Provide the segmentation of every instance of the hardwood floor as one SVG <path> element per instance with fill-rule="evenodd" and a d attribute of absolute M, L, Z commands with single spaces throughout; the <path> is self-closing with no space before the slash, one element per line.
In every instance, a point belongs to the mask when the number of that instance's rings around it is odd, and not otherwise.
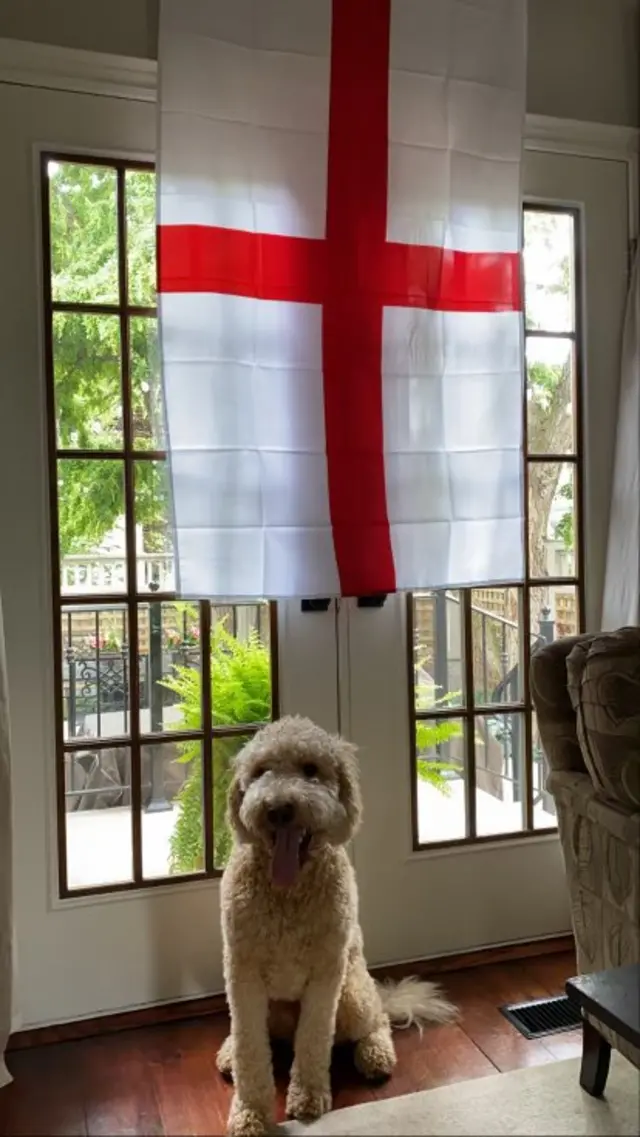
<path fill-rule="evenodd" d="M 211 1135 L 223 1133 L 231 1091 L 216 1072 L 214 1057 L 228 1027 L 226 1016 L 222 1014 L 12 1052 L 7 1060 L 16 1082 L 0 1093 L 0 1137 L 38 1137 L 43 1134 L 100 1137 L 127 1135 Z M 527 1042 L 498 1011 L 499 1004 L 563 992 L 565 980 L 576 971 L 573 952 L 563 953 L 472 968 L 438 976 L 461 1011 L 460 1024 L 426 1030 L 421 1038 L 416 1031 L 397 1032 L 398 1067 L 391 1080 L 382 1087 L 369 1087 L 360 1080 L 346 1052 L 336 1054 L 333 1068 L 334 1108 L 346 1106 L 579 1055 L 581 1042 L 579 1030 Z M 283 1117 L 289 1055 L 279 1050 L 275 1055 L 279 1120 Z"/>

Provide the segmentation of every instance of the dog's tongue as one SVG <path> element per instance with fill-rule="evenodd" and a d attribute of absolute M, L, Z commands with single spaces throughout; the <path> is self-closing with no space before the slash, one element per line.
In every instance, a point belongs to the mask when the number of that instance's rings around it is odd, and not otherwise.
<path fill-rule="evenodd" d="M 278 887 L 290 887 L 295 883 L 300 866 L 300 845 L 305 831 L 298 827 L 287 827 L 276 830 L 272 864 L 272 881 Z"/>

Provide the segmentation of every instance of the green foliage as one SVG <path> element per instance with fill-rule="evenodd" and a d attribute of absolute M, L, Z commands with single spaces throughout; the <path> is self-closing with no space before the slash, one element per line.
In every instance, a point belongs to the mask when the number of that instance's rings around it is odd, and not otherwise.
<path fill-rule="evenodd" d="M 73 163 L 51 163 L 49 168 L 50 186 L 50 202 L 52 288 L 54 300 L 112 303 L 118 303 L 118 281 L 116 181 L 116 171 L 110 168 Z"/>
<path fill-rule="evenodd" d="M 570 481 L 561 486 L 559 492 L 561 497 L 569 502 L 570 506 L 555 526 L 555 535 L 558 540 L 562 540 L 567 550 L 571 552 L 574 548 L 574 520 L 573 497 L 573 483 Z"/>
<path fill-rule="evenodd" d="M 118 261 L 117 183 L 114 169 L 68 162 L 49 164 L 52 289 L 53 300 L 118 304 L 120 288 Z M 54 373 L 58 446 L 68 449 L 123 449 L 121 329 L 119 316 L 58 312 L 53 319 Z M 122 464 L 97 460 L 61 462 L 58 481 L 61 556 L 95 550 L 124 516 Z M 155 303 L 155 179 L 152 173 L 134 171 L 126 174 L 126 193 L 129 302 L 151 306 Z M 132 420 L 137 449 L 160 448 L 160 391 L 155 345 L 155 321 L 147 316 L 129 319 Z M 136 520 L 143 528 L 145 552 L 166 548 L 167 512 L 165 475 L 160 463 L 141 462 L 136 472 Z"/>
<path fill-rule="evenodd" d="M 447 773 L 460 772 L 461 766 L 459 762 L 446 761 L 429 755 L 438 747 L 462 736 L 462 727 L 458 721 L 449 719 L 438 721 L 419 721 L 416 726 L 417 770 L 419 778 L 431 785 L 445 796 L 450 796 L 451 788 Z"/>
<path fill-rule="evenodd" d="M 126 174 L 126 198 L 129 302 L 140 306 L 155 306 L 156 300 L 156 180 L 154 171 L 129 170 Z"/>
<path fill-rule="evenodd" d="M 447 797 L 451 792 L 450 783 L 445 774 L 459 771 L 460 763 L 443 760 L 432 754 L 441 746 L 463 735 L 462 728 L 459 720 L 446 718 L 439 720 L 419 720 L 416 725 L 417 770 L 419 778 L 431 785 Z M 462 692 L 453 690 L 437 697 L 437 685 L 432 680 L 425 680 L 427 657 L 416 660 L 415 698 L 416 710 L 435 712 L 439 709 L 451 708 L 460 704 Z"/>
<path fill-rule="evenodd" d="M 245 641 L 237 639 L 226 630 L 225 621 L 219 621 L 212 630 L 211 661 L 211 692 L 214 726 L 223 726 L 265 723 L 271 715 L 271 667 L 269 650 L 254 631 Z M 170 871 L 183 873 L 201 870 L 204 865 L 204 851 L 201 748 L 199 742 L 179 743 L 180 762 L 190 765 L 188 775 L 176 799 L 179 811 L 171 842 Z M 231 845 L 231 835 L 226 820 L 226 798 L 231 779 L 233 758 L 248 738 L 237 736 L 233 738 L 214 738 L 213 755 L 213 798 L 214 862 L 217 867 L 223 867 L 228 857 Z M 198 730 L 201 726 L 201 708 L 200 675 L 194 668 L 175 667 L 173 676 L 163 684 L 179 696 L 180 719 L 175 724 L 176 730 Z"/>
<path fill-rule="evenodd" d="M 527 280 L 526 321 L 528 328 L 567 328 L 571 317 L 572 295 L 572 222 L 565 215 L 546 211 L 530 211 L 525 214 L 525 265 L 529 257 L 529 275 Z M 571 351 L 567 342 L 530 339 L 527 345 L 527 432 L 529 453 L 561 455 L 571 452 L 574 440 L 573 378 Z M 547 545 L 550 534 L 550 521 L 558 493 L 568 496 L 561 485 L 563 468 L 560 462 L 529 464 L 529 538 L 531 575 L 538 577 L 548 576 Z M 573 517 L 570 509 L 553 530 L 570 551 L 573 546 Z"/>

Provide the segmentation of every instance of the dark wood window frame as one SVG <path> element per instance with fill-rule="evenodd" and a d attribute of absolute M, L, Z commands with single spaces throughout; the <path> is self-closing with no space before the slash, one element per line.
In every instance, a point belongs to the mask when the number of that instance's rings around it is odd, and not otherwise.
<path fill-rule="evenodd" d="M 433 710 L 417 711 L 416 706 L 416 678 L 414 652 L 415 612 L 413 594 L 407 594 L 406 643 L 408 670 L 412 812 L 412 843 L 414 852 L 527 839 L 557 833 L 557 826 L 535 827 L 533 792 L 533 708 L 530 693 L 530 643 L 531 589 L 559 586 L 575 589 L 578 610 L 577 628 L 583 632 L 585 606 L 584 583 L 584 462 L 583 379 L 584 375 L 581 213 L 580 208 L 550 203 L 525 203 L 523 213 L 543 213 L 573 217 L 573 283 L 574 313 L 573 330 L 560 332 L 524 328 L 524 339 L 551 337 L 573 342 L 575 447 L 571 453 L 529 453 L 526 382 L 524 386 L 523 413 L 525 581 L 495 584 L 496 589 L 519 589 L 522 598 L 519 624 L 523 698 L 519 701 L 493 704 L 474 703 L 474 685 L 472 621 L 472 589 L 460 590 L 462 625 L 462 658 L 465 699 L 461 706 L 441 706 Z M 416 726 L 420 722 L 440 722 L 444 720 L 460 720 L 464 728 L 465 837 L 437 841 L 419 841 Z M 511 714 L 524 715 L 524 769 L 523 824 L 520 830 L 478 836 L 477 825 L 475 719 Z M 533 463 L 556 463 L 572 466 L 574 471 L 574 514 L 576 530 L 574 572 L 571 576 L 535 577 L 530 575 L 529 534 L 529 469 Z"/>
<path fill-rule="evenodd" d="M 202 746 L 204 803 L 213 802 L 213 740 L 255 733 L 260 724 L 203 727 L 212 721 L 211 690 L 211 606 L 209 601 L 199 601 L 202 690 L 202 730 L 184 732 L 168 731 L 145 733 L 140 730 L 138 606 L 176 601 L 176 593 L 163 591 L 141 593 L 138 589 L 134 501 L 136 462 L 167 460 L 166 450 L 144 450 L 135 448 L 131 406 L 129 323 L 131 317 L 156 318 L 156 308 L 129 303 L 127 284 L 127 230 L 125 182 L 127 170 L 154 171 L 153 163 L 83 154 L 43 151 L 40 169 L 43 238 L 44 346 L 46 380 L 51 534 L 51 571 L 54 617 L 54 662 L 56 733 L 56 800 L 59 894 L 61 898 L 130 891 L 219 877 L 222 871 L 214 865 L 213 808 L 203 809 L 205 865 L 201 872 L 148 879 L 143 874 L 141 785 L 143 748 L 165 742 L 197 740 Z M 574 506 L 577 530 L 575 571 L 572 577 L 531 577 L 527 542 L 525 582 L 500 583 L 500 589 L 521 589 L 521 661 L 524 691 L 522 701 L 487 705 L 474 703 L 471 590 L 461 590 L 465 704 L 424 711 L 415 710 L 415 676 L 413 652 L 413 596 L 407 596 L 407 642 L 411 756 L 413 846 L 415 851 L 526 838 L 554 833 L 557 829 L 533 827 L 532 706 L 529 691 L 529 661 L 530 591 L 535 587 L 566 586 L 577 590 L 579 629 L 583 628 L 584 600 L 583 498 L 583 372 L 580 211 L 571 207 L 526 203 L 525 210 L 573 216 L 575 321 L 573 331 L 560 333 L 525 330 L 525 337 L 552 335 L 574 342 L 576 446 L 572 454 L 528 454 L 526 395 L 523 408 L 525 523 L 528 532 L 529 467 L 532 462 L 560 462 L 574 467 Z M 91 751 L 127 747 L 131 764 L 132 880 L 79 888 L 68 888 L 65 810 L 65 756 L 87 748 L 87 739 L 64 739 L 61 615 L 64 611 L 102 606 L 122 606 L 128 621 L 127 653 L 130 707 L 130 733 L 124 736 L 90 739 Z M 52 295 L 48 164 L 52 161 L 110 168 L 117 174 L 118 303 L 55 302 Z M 53 355 L 53 318 L 56 311 L 117 316 L 120 322 L 123 417 L 123 448 L 111 450 L 60 449 L 57 442 Z M 124 467 L 127 568 L 126 591 L 100 594 L 62 594 L 58 524 L 57 461 L 64 458 L 121 461 Z M 416 723 L 449 719 L 461 720 L 464 724 L 466 837 L 436 842 L 419 842 L 418 827 Z M 523 829 L 478 837 L 476 825 L 476 775 L 474 719 L 511 713 L 525 716 Z M 277 618 L 276 604 L 269 605 L 273 718 L 279 714 Z"/>
<path fill-rule="evenodd" d="M 203 600 L 199 602 L 200 656 L 202 687 L 202 726 L 201 730 L 141 732 L 138 608 L 177 600 L 175 592 L 160 591 L 141 593 L 138 589 L 135 514 L 135 464 L 142 461 L 166 461 L 167 451 L 136 449 L 132 417 L 129 324 L 131 317 L 156 318 L 156 308 L 129 303 L 125 180 L 127 171 L 155 171 L 153 163 L 83 154 L 47 151 L 40 156 L 40 177 L 43 265 L 44 355 L 47 395 L 48 467 L 51 546 L 51 576 L 54 619 L 53 637 L 55 697 L 56 808 L 59 896 L 64 899 L 88 895 L 125 892 L 219 877 L 222 870 L 214 865 L 213 798 L 213 746 L 216 739 L 252 735 L 261 724 L 204 726 L 212 723 L 211 678 L 211 603 Z M 52 297 L 49 162 L 104 167 L 115 171 L 117 191 L 117 244 L 119 291 L 117 304 L 55 301 Z M 54 377 L 53 319 L 56 311 L 118 316 L 120 324 L 123 421 L 123 449 L 62 449 L 58 447 Z M 58 521 L 57 462 L 64 459 L 119 461 L 124 465 L 125 524 L 127 576 L 125 592 L 62 594 Z M 124 746 L 130 753 L 132 848 L 132 878 L 127 881 L 87 887 L 68 887 L 67 859 L 65 757 L 81 750 L 101 751 Z M 118 737 L 64 740 L 62 615 L 72 608 L 94 609 L 102 605 L 122 606 L 127 616 L 127 666 L 129 706 L 129 734 Z M 145 746 L 196 740 L 202 744 L 204 852 L 206 864 L 200 872 L 145 878 L 143 870 L 142 827 L 142 751 Z M 272 718 L 279 716 L 277 613 L 275 602 L 269 605 L 271 668 Z"/>

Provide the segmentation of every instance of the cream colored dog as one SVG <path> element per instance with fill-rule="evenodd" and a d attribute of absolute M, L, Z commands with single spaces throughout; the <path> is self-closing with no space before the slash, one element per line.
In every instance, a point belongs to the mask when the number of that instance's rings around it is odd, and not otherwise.
<path fill-rule="evenodd" d="M 361 802 L 354 746 L 301 718 L 284 718 L 262 729 L 239 754 L 229 795 L 229 815 L 236 839 L 222 882 L 221 896 L 225 976 L 232 1030 L 216 1058 L 221 1072 L 234 1078 L 235 1089 L 227 1129 L 231 1136 L 267 1134 L 273 1119 L 274 1093 L 270 1036 L 294 1035 L 294 1057 L 287 1100 L 287 1115 L 307 1119 L 316 1118 L 331 1108 L 330 1066 L 333 1041 L 353 1041 L 357 1066 L 365 1077 L 376 1080 L 391 1075 L 396 1059 L 390 1026 L 449 1021 L 456 1013 L 434 985 L 413 979 L 380 988 L 369 975 L 363 953 L 355 876 L 345 847 L 360 822 Z"/>

